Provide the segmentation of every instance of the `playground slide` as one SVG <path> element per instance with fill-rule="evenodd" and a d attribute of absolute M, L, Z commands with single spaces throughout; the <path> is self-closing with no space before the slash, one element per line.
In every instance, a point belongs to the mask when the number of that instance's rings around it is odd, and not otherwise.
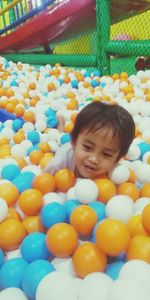
<path fill-rule="evenodd" d="M 82 31 L 84 32 L 93 29 L 95 25 L 95 1 L 91 0 L 65 0 L 55 4 L 45 11 L 43 11 L 38 15 L 34 17 L 22 25 L 12 32 L 4 36 L 0 37 L 0 52 L 14 51 L 17 52 L 23 49 L 31 49 L 40 46 L 47 46 L 51 42 L 57 39 L 66 39 L 71 36 Z M 150 6 L 149 0 L 141 1 L 125 1 L 111 0 L 111 18 L 114 23 L 119 19 L 120 19 L 124 16 L 128 16 L 145 10 Z"/>

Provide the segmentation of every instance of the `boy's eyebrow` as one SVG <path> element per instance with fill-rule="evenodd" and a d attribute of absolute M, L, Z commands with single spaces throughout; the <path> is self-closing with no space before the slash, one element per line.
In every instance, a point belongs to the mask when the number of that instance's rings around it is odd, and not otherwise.
<path fill-rule="evenodd" d="M 91 145 L 95 145 L 92 141 L 87 138 L 85 138 L 84 142 L 90 143 Z"/>

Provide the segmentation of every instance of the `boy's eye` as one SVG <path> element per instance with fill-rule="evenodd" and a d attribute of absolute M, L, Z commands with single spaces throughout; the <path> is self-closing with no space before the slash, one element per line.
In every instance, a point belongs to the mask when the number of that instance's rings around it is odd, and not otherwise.
<path fill-rule="evenodd" d="M 103 155 L 107 157 L 111 157 L 110 158 L 113 156 L 109 153 L 104 152 Z"/>
<path fill-rule="evenodd" d="M 85 150 L 91 150 L 91 146 L 84 144 L 83 146 Z"/>

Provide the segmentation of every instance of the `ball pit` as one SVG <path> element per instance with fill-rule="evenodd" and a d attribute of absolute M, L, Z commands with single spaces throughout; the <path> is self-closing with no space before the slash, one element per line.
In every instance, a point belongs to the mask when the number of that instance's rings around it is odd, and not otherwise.
<path fill-rule="evenodd" d="M 0 109 L 13 114 L 11 119 L 0 121 L 0 270 L 0 299 L 8 300 L 12 298 L 19 300 L 58 300 L 62 299 L 75 300 L 97 300 L 100 294 L 101 300 L 142 300 L 149 300 L 150 248 L 150 146 L 150 70 L 138 71 L 136 75 L 129 75 L 125 72 L 108 76 L 102 76 L 98 73 L 84 70 L 75 70 L 64 67 L 57 64 L 53 67 L 49 65 L 36 68 L 26 64 L 9 62 L 0 57 Z M 69 141 L 77 114 L 83 107 L 93 101 L 103 101 L 109 104 L 117 103 L 125 108 L 132 114 L 136 127 L 135 138 L 130 147 L 126 157 L 116 164 L 112 171 L 95 180 L 83 179 L 78 180 L 73 172 L 67 168 L 58 170 L 54 176 L 43 171 L 54 156 L 58 148 Z M 59 116 L 63 117 L 64 125 L 63 133 L 57 128 Z M 15 80 L 10 76 L 15 72 Z"/>

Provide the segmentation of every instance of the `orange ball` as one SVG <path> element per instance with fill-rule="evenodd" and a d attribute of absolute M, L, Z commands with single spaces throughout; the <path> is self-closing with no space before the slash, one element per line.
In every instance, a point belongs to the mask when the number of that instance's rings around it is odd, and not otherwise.
<path fill-rule="evenodd" d="M 133 237 L 130 242 L 128 248 L 127 255 L 127 259 L 129 260 L 136 259 L 143 260 L 149 263 L 150 265 L 150 237 L 141 235 L 136 235 L 138 236 Z"/>
<path fill-rule="evenodd" d="M 78 234 L 83 235 L 89 235 L 92 231 L 94 227 L 98 220 L 97 215 L 94 209 L 87 205 L 80 205 L 75 208 L 74 209 L 71 214 L 70 219 L 70 224 L 75 228 L 78 233 Z"/>
<path fill-rule="evenodd" d="M 133 215 L 129 220 L 127 226 L 128 224 L 128 227 L 130 231 L 131 237 L 138 235 L 147 235 L 146 230 L 145 230 L 143 225 L 142 223 L 142 219 L 141 215 Z"/>
<path fill-rule="evenodd" d="M 50 145 L 46 142 L 41 142 L 41 144 L 40 142 L 38 146 L 39 148 L 43 153 L 47 153 L 51 151 Z"/>
<path fill-rule="evenodd" d="M 75 99 L 70 99 L 67 103 L 67 109 L 69 110 L 73 110 L 77 109 L 78 105 L 78 101 Z"/>
<path fill-rule="evenodd" d="M 74 123 L 72 122 L 67 122 L 64 126 L 64 132 L 71 133 L 74 127 Z"/>
<path fill-rule="evenodd" d="M 71 187 L 75 185 L 76 181 L 76 179 L 74 173 L 69 169 L 62 169 L 58 171 L 57 171 L 55 175 L 56 185 L 57 190 L 61 192 L 65 192 L 64 193 L 68 191 Z"/>
<path fill-rule="evenodd" d="M 0 248 L 1 248 L 5 251 L 13 250 L 18 248 L 24 238 L 26 234 L 26 232 L 21 222 L 15 219 L 7 219 L 1 223 L 0 226 Z"/>
<path fill-rule="evenodd" d="M 19 206 L 24 213 L 24 214 L 29 216 L 33 216 L 39 213 L 43 205 L 43 198 L 42 194 L 39 190 L 35 189 L 29 189 L 22 192 L 18 199 Z"/>
<path fill-rule="evenodd" d="M 117 189 L 114 183 L 110 180 L 106 178 L 107 179 L 103 178 L 102 178 L 100 179 L 95 180 L 95 182 L 97 186 L 99 191 L 98 200 L 102 202 L 107 203 L 110 199 L 111 198 L 116 195 L 117 191 Z"/>
<path fill-rule="evenodd" d="M 31 90 L 35 90 L 36 88 L 36 83 L 34 82 L 30 82 L 28 86 L 29 89 Z"/>
<path fill-rule="evenodd" d="M 27 122 L 35 123 L 35 116 L 33 112 L 31 111 L 25 111 L 23 115 L 23 119 Z"/>
<path fill-rule="evenodd" d="M 0 147 L 4 145 L 10 144 L 9 143 L 9 139 L 5 137 L 0 137 Z"/>
<path fill-rule="evenodd" d="M 33 150 L 30 154 L 29 156 L 30 160 L 31 163 L 35 165 L 39 165 L 40 164 L 40 160 L 43 158 L 43 152 L 40 150 Z"/>
<path fill-rule="evenodd" d="M 14 134 L 13 138 L 12 138 L 15 144 L 20 144 L 24 139 L 25 141 L 25 137 L 26 138 L 24 133 L 18 132 L 15 134 Z"/>
<path fill-rule="evenodd" d="M 45 153 L 43 157 L 40 161 L 40 167 L 43 169 L 47 166 L 50 161 L 54 156 L 52 153 L 46 153 L 46 155 Z M 48 154 L 50 155 L 47 155 Z"/>
<path fill-rule="evenodd" d="M 40 190 L 40 191 L 42 194 L 46 194 L 50 192 L 54 192 L 56 187 L 56 185 L 54 177 L 50 174 L 45 172 L 46 173 L 42 173 L 38 175 L 37 175 L 34 177 L 32 185 L 33 185 L 33 188 Z"/>
<path fill-rule="evenodd" d="M 146 197 L 150 198 L 150 183 L 147 183 L 143 184 L 143 185 L 140 191 L 140 196 L 142 197 Z"/>
<path fill-rule="evenodd" d="M 77 233 L 73 227 L 69 224 L 65 223 L 60 223 L 53 225 L 47 232 L 46 242 L 49 250 L 53 255 L 60 257 L 67 257 L 72 255 L 76 248 L 78 243 L 78 237 Z"/>
<path fill-rule="evenodd" d="M 23 227 L 25 228 L 26 232 L 30 234 L 30 233 L 35 232 L 45 232 L 45 229 L 42 223 L 41 224 L 40 216 L 29 216 L 25 218 L 24 219 L 22 222 Z"/>
<path fill-rule="evenodd" d="M 25 111 L 25 108 L 22 106 L 18 104 L 18 106 L 17 104 L 14 110 L 15 115 L 18 117 L 22 117 Z"/>
<path fill-rule="evenodd" d="M 106 267 L 107 259 L 106 255 L 98 248 L 96 244 L 90 242 L 86 242 L 84 243 L 79 245 L 75 251 L 73 255 L 72 260 L 73 265 L 76 275 L 82 278 L 83 278 L 89 274 L 95 272 L 102 272 L 104 271 Z"/>
<path fill-rule="evenodd" d="M 130 240 L 130 232 L 126 224 L 125 225 L 122 221 L 109 218 L 101 222 L 97 228 L 96 233 L 96 243 L 100 249 L 108 255 L 113 256 L 117 256 L 126 251 Z"/>
<path fill-rule="evenodd" d="M 7 182 L 0 185 L 0 197 L 4 199 L 7 203 L 8 206 L 14 205 L 16 202 L 19 195 L 19 192 L 15 185 L 14 185 L 11 183 Z"/>
<path fill-rule="evenodd" d="M 13 113 L 15 109 L 15 104 L 7 102 L 9 103 L 6 105 L 6 110 L 11 113 Z"/>
<path fill-rule="evenodd" d="M 8 210 L 8 214 L 6 218 L 7 219 L 15 219 L 20 221 L 21 220 L 20 216 L 17 212 L 13 207 L 9 207 Z"/>
<path fill-rule="evenodd" d="M 145 206 L 143 211 L 142 214 L 142 223 L 145 229 L 148 233 L 150 236 L 150 204 L 149 204 Z"/>
<path fill-rule="evenodd" d="M 126 195 L 130 197 L 135 201 L 140 197 L 140 193 L 138 189 L 135 184 L 129 182 L 126 182 L 122 183 L 122 184 L 118 186 L 118 191 L 117 189 L 118 194 L 121 194 Z"/>
<path fill-rule="evenodd" d="M 23 169 L 26 165 L 27 167 L 27 163 L 26 160 L 22 157 L 18 158 L 20 157 L 15 158 L 15 159 L 17 162 L 20 169 Z"/>

